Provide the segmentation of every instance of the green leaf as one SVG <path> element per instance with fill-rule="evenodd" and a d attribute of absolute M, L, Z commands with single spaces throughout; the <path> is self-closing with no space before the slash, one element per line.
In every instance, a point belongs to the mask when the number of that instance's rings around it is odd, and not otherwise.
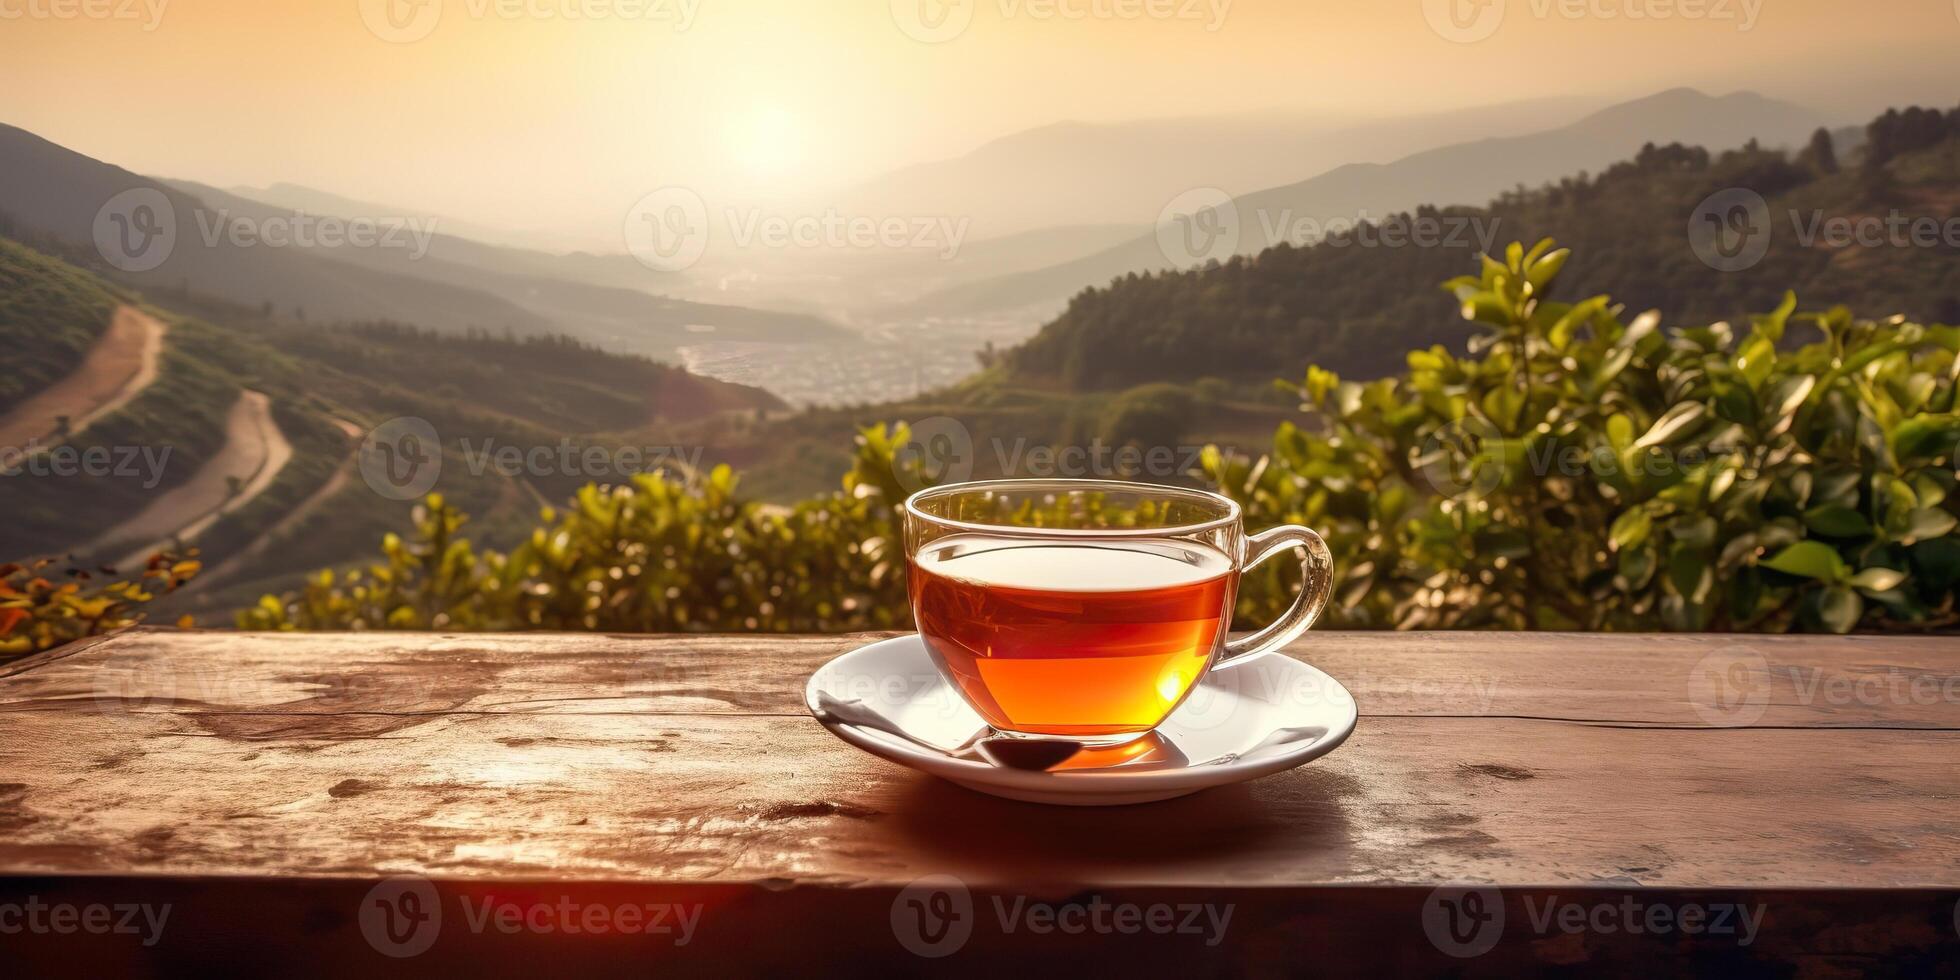
<path fill-rule="evenodd" d="M 1820 542 L 1806 540 L 1795 542 L 1761 565 L 1787 574 L 1829 582 L 1843 581 L 1847 576 L 1849 570 L 1836 550 Z"/>
<path fill-rule="evenodd" d="M 1539 261 L 1556 244 L 1554 239 L 1548 237 L 1541 239 L 1529 250 L 1524 254 L 1523 262 L 1527 267 Z"/>
<path fill-rule="evenodd" d="M 1606 297 L 1596 296 L 1574 305 L 1561 315 L 1547 332 L 1547 340 L 1556 350 L 1563 351 L 1569 348 L 1578 329 L 1604 309 L 1608 301 Z"/>
<path fill-rule="evenodd" d="M 1512 433 L 1517 431 L 1520 416 L 1525 405 L 1527 395 L 1524 388 L 1508 385 L 1489 389 L 1482 402 L 1482 407 L 1501 432 Z"/>
<path fill-rule="evenodd" d="M 1856 504 L 1860 474 L 1854 471 L 1841 470 L 1822 474 L 1806 471 L 1798 476 L 1809 476 L 1814 486 L 1810 499 L 1822 503 L 1839 503 L 1848 506 Z"/>
<path fill-rule="evenodd" d="M 1794 421 L 1798 410 L 1808 398 L 1817 384 L 1817 379 L 1814 375 L 1805 374 L 1782 378 L 1770 387 L 1766 405 L 1766 421 L 1771 423 L 1770 434 L 1779 434 L 1787 430 Z"/>
<path fill-rule="evenodd" d="M 1773 342 L 1767 337 L 1759 334 L 1746 342 L 1736 359 L 1737 369 L 1747 380 L 1752 389 L 1760 388 L 1769 375 L 1775 363 L 1775 350 Z"/>
<path fill-rule="evenodd" d="M 1908 542 L 1922 541 L 1944 537 L 1954 530 L 1957 522 L 1955 517 L 1944 510 L 1936 508 L 1920 508 L 1912 512 L 1904 540 Z"/>
<path fill-rule="evenodd" d="M 1615 550 L 1623 550 L 1635 547 L 1643 543 L 1649 538 L 1652 527 L 1651 519 L 1645 508 L 1634 508 L 1623 513 L 1614 521 L 1610 529 L 1609 540 Z"/>
<path fill-rule="evenodd" d="M 1640 342 L 1655 334 L 1660 324 L 1660 316 L 1658 311 L 1649 310 L 1636 317 L 1620 340 L 1620 346 L 1631 350 L 1639 346 Z"/>
<path fill-rule="evenodd" d="M 1715 402 L 1716 412 L 1722 419 L 1744 425 L 1753 425 L 1757 420 L 1757 404 L 1755 396 L 1747 385 L 1732 383 L 1718 383 L 1715 390 Z"/>
<path fill-rule="evenodd" d="M 1707 413 L 1707 406 L 1700 402 L 1689 402 L 1676 405 L 1658 419 L 1648 432 L 1634 443 L 1634 448 L 1645 448 L 1661 445 L 1684 433 L 1700 422 Z"/>
<path fill-rule="evenodd" d="M 1804 513 L 1804 523 L 1814 532 L 1829 537 L 1850 538 L 1865 537 L 1872 533 L 1872 525 L 1864 516 L 1852 508 L 1837 504 L 1826 504 L 1811 508 Z"/>
<path fill-rule="evenodd" d="M 1657 564 L 1654 550 L 1649 547 L 1634 547 L 1621 550 L 1617 567 L 1618 573 L 1623 582 L 1622 588 L 1630 592 L 1646 588 L 1653 575 Z"/>
<path fill-rule="evenodd" d="M 1500 326 L 1508 325 L 1513 319 L 1509 304 L 1496 292 L 1478 292 L 1464 300 L 1461 313 L 1464 319 Z"/>
<path fill-rule="evenodd" d="M 1625 415 L 1616 413 L 1607 419 L 1606 430 L 1609 442 L 1615 451 L 1622 453 L 1632 445 L 1633 437 L 1633 422 Z"/>
<path fill-rule="evenodd" d="M 1628 347 L 1616 347 L 1603 358 L 1597 371 L 1588 385 L 1588 397 L 1594 397 L 1622 373 L 1631 362 L 1634 352 Z"/>
<path fill-rule="evenodd" d="M 1960 446 L 1960 416 L 1946 415 L 1918 415 L 1904 420 L 1892 429 L 1888 436 L 1889 443 L 1895 456 L 1902 461 L 1923 457 L 1932 458 L 1953 457 Z"/>
<path fill-rule="evenodd" d="M 1882 592 L 1895 588 L 1905 580 L 1906 573 L 1883 567 L 1865 568 L 1850 577 L 1849 584 L 1859 589 L 1869 592 Z"/>
<path fill-rule="evenodd" d="M 1827 629 L 1840 634 L 1848 633 L 1855 628 L 1863 613 L 1863 601 L 1856 591 L 1840 586 L 1831 586 L 1820 591 L 1817 606 L 1818 618 Z"/>
<path fill-rule="evenodd" d="M 1752 322 L 1757 330 L 1765 336 L 1772 344 L 1781 342 L 1784 336 L 1788 319 L 1795 310 L 1797 303 L 1797 297 L 1793 291 L 1786 291 L 1782 301 L 1776 310 L 1768 314 L 1752 317 Z"/>
<path fill-rule="evenodd" d="M 1543 294 L 1562 269 L 1570 255 L 1570 250 L 1561 248 L 1550 252 L 1539 259 L 1531 267 L 1526 275 L 1526 281 L 1532 286 L 1534 294 Z"/>
<path fill-rule="evenodd" d="M 1676 548 L 1670 556 L 1667 571 L 1669 582 L 1680 595 L 1694 604 L 1704 603 L 1713 588 L 1713 573 L 1701 555 L 1691 548 Z"/>
<path fill-rule="evenodd" d="M 1676 543 L 1694 548 L 1706 548 L 1714 543 L 1717 527 L 1716 522 L 1711 516 L 1701 515 L 1696 517 L 1679 520 L 1671 527 L 1671 536 Z"/>

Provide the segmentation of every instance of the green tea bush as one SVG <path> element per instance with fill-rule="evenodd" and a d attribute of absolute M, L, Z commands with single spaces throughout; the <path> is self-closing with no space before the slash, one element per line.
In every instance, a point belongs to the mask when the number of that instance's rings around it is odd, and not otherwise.
<path fill-rule="evenodd" d="M 1960 556 L 1955 517 L 1956 378 L 1960 328 L 1855 319 L 1843 309 L 1797 316 L 1795 296 L 1740 329 L 1725 322 L 1667 333 L 1652 313 L 1626 320 L 1607 296 L 1566 303 L 1550 296 L 1568 253 L 1548 241 L 1483 260 L 1482 274 L 1446 283 L 1481 332 L 1462 359 L 1439 348 L 1411 353 L 1400 376 L 1359 384 L 1312 367 L 1297 387 L 1316 431 L 1284 423 L 1268 456 L 1253 462 L 1207 453 L 1206 475 L 1245 505 L 1252 526 L 1294 521 L 1319 528 L 1338 557 L 1334 621 L 1348 627 L 1764 631 L 1940 628 L 1953 625 Z M 1279 568 L 1254 574 L 1242 592 L 1241 616 L 1263 622 L 1289 601 Z M 1792 326 L 1814 328 L 1820 339 L 1794 347 Z"/>
<path fill-rule="evenodd" d="M 1481 274 L 1446 283 L 1480 333 L 1465 358 L 1438 348 L 1408 354 L 1406 373 L 1361 384 L 1312 367 L 1295 390 L 1311 418 L 1279 427 L 1270 454 L 1252 462 L 1207 450 L 1203 476 L 1245 505 L 1250 528 L 1298 522 L 1320 529 L 1335 553 L 1338 579 L 1330 620 L 1341 627 L 1759 631 L 1946 628 L 1959 622 L 1960 537 L 1955 534 L 1956 357 L 1960 328 L 1857 319 L 1843 310 L 1797 315 L 1795 297 L 1740 329 L 1725 323 L 1666 332 L 1652 313 L 1630 319 L 1604 295 L 1567 303 L 1550 297 L 1567 253 L 1546 242 L 1484 261 Z M 321 572 L 295 595 L 269 596 L 237 618 L 242 629 L 845 631 L 909 626 L 899 505 L 925 475 L 900 452 L 910 435 L 903 425 L 862 429 L 842 491 L 781 508 L 742 499 L 725 467 L 695 485 L 647 474 L 615 486 L 585 486 L 564 509 L 547 509 L 526 543 L 508 553 L 476 550 L 459 535 L 466 517 L 437 496 L 417 508 L 411 537 L 387 536 L 381 562 L 352 573 Z M 1292 599 L 1287 562 L 1272 562 L 1247 577 L 1238 610 L 1242 626 L 1270 621 Z M 1817 339 L 1798 346 L 1792 329 L 1815 331 Z"/>
<path fill-rule="evenodd" d="M 382 543 L 383 561 L 344 575 L 322 570 L 295 595 L 267 596 L 237 617 L 244 629 L 371 629 L 667 631 L 838 631 L 898 628 L 910 623 L 898 512 L 908 479 L 916 486 L 921 475 L 893 458 L 910 436 L 903 425 L 865 429 L 859 436 L 857 457 L 841 491 L 782 509 L 740 499 L 733 473 L 720 466 L 694 486 L 660 474 L 640 474 L 616 486 L 587 485 L 564 509 L 547 508 L 526 542 L 507 553 L 478 551 L 458 535 L 467 517 L 434 494 L 416 508 L 411 539 L 389 534 Z"/>

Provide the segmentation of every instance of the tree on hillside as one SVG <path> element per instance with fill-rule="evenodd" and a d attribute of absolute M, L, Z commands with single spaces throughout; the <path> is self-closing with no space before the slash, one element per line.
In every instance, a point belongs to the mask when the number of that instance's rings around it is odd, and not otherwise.
<path fill-rule="evenodd" d="M 1839 172 L 1839 165 L 1830 133 L 1826 128 L 1820 127 L 1814 133 L 1808 145 L 1798 158 L 1800 165 L 1819 175 L 1830 175 Z"/>

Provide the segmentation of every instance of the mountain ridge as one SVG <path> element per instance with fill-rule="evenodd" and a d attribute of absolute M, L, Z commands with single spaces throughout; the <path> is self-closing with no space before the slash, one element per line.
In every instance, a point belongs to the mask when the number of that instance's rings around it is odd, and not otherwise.
<path fill-rule="evenodd" d="M 1323 226 L 1369 218 L 1379 219 L 1423 205 L 1480 205 L 1515 185 L 1530 185 L 1596 169 L 1629 157 L 1644 142 L 1685 142 L 1724 150 L 1756 137 L 1768 145 L 1794 145 L 1829 120 L 1809 110 L 1747 91 L 1712 97 L 1691 88 L 1679 87 L 1600 109 L 1569 125 L 1518 136 L 1497 136 L 1420 151 L 1388 163 L 1351 162 L 1306 179 L 1233 197 L 1239 218 L 1237 248 L 1208 258 L 1255 253 L 1274 244 L 1265 233 L 1267 224 L 1288 225 L 1308 218 Z M 968 313 L 1031 307 L 1055 308 L 1069 295 L 1134 272 L 1154 271 L 1182 264 L 1166 254 L 1154 232 L 1064 265 L 966 284 L 918 298 L 902 309 Z M 1689 125 L 1654 123 L 1655 117 L 1677 115 L 1690 110 L 1699 114 Z M 1768 117 L 1751 123 L 1741 117 L 1754 114 Z"/>

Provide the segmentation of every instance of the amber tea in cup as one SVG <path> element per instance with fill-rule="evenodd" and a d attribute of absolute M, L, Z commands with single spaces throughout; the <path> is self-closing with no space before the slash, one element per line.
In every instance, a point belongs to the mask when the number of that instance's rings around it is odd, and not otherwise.
<path fill-rule="evenodd" d="M 1282 646 L 1308 628 L 1324 603 L 1332 565 L 1323 543 L 1306 528 L 1282 527 L 1246 539 L 1236 502 L 1202 491 L 1103 481 L 998 481 L 936 488 L 916 494 L 906 503 L 911 597 L 917 628 L 940 668 L 987 723 L 1003 735 L 1110 744 L 1140 736 L 1162 723 L 1210 669 Z M 1233 642 L 1226 638 L 1241 571 L 1280 551 L 1306 548 L 1307 583 L 1290 613 L 1254 636 Z"/>

